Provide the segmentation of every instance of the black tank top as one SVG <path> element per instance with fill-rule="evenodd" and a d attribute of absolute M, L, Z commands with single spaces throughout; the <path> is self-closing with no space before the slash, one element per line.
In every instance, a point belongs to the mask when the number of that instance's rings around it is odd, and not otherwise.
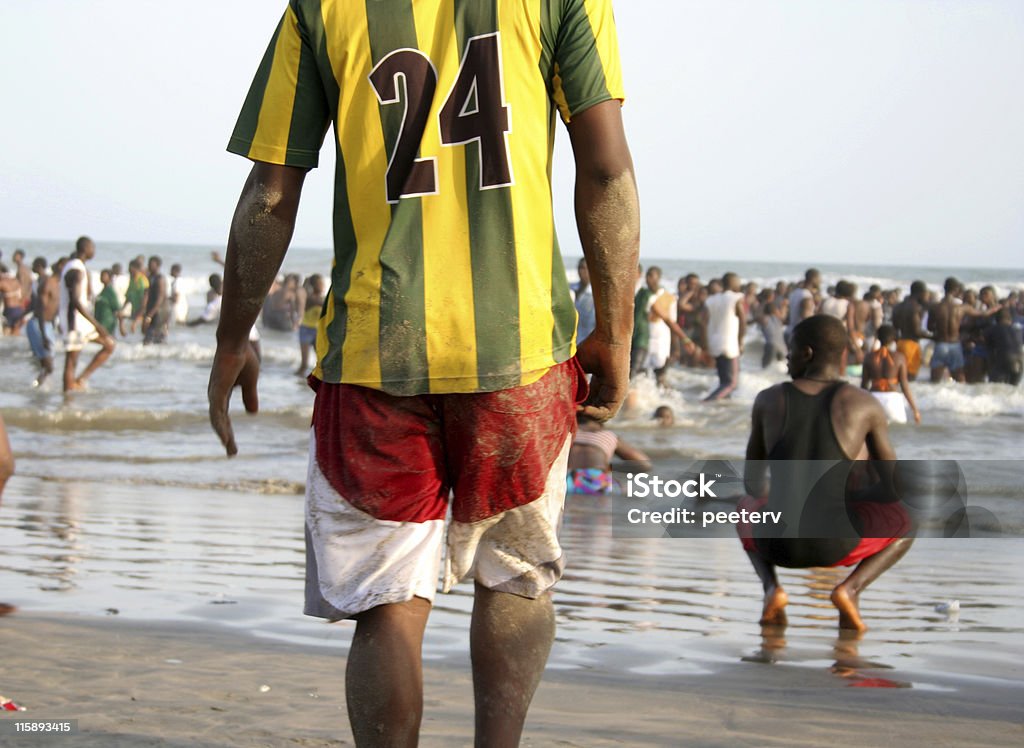
<path fill-rule="evenodd" d="M 839 444 L 832 423 L 831 410 L 833 399 L 846 382 L 838 382 L 813 395 L 806 394 L 787 381 L 783 386 L 785 402 L 785 419 L 781 436 L 768 454 L 771 479 L 767 510 L 781 512 L 784 526 L 756 525 L 754 541 L 759 553 L 776 565 L 797 568 L 832 565 L 845 557 L 858 544 L 859 534 L 847 512 L 847 484 L 853 463 Z"/>

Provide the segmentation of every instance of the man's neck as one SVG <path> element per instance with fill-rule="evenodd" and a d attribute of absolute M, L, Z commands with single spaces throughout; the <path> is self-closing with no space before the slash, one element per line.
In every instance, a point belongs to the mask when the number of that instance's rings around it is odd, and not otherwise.
<path fill-rule="evenodd" d="M 794 381 L 802 380 L 829 383 L 842 381 L 843 377 L 842 373 L 838 367 L 830 366 L 819 369 L 808 369 L 800 376 L 795 378 Z"/>

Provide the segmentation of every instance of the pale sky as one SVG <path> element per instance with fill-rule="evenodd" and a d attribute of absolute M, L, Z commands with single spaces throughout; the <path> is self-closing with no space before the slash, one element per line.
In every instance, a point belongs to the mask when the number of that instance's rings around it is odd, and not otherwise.
<path fill-rule="evenodd" d="M 640 182 L 644 256 L 664 258 L 901 264 L 1019 266 L 1024 242 L 1024 3 L 1019 0 L 620 0 L 615 4 L 627 94 L 624 115 Z M 100 240 L 221 245 L 249 164 L 223 151 L 248 85 L 285 4 L 283 0 L 37 0 L 27 3 L 0 2 L 0 237 L 69 240 L 85 232 Z M 329 248 L 333 153 L 328 142 L 318 170 L 307 179 L 294 245 Z M 579 254 L 571 208 L 572 158 L 564 136 L 556 149 L 556 210 L 564 254 Z"/>

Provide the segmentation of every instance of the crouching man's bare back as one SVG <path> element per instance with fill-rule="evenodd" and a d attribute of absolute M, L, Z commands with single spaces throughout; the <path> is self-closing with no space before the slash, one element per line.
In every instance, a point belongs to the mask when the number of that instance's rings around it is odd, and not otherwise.
<path fill-rule="evenodd" d="M 844 381 L 842 359 L 847 333 L 838 320 L 820 314 L 802 321 L 794 330 L 788 361 L 792 381 L 763 390 L 755 400 L 752 415 L 752 429 L 747 449 L 747 490 L 762 506 L 770 501 L 766 461 L 787 460 L 871 460 L 884 479 L 891 471 L 896 455 L 890 442 L 885 412 L 870 394 Z M 834 589 L 830 598 L 838 610 L 840 629 L 866 630 L 859 611 L 859 594 L 906 553 L 913 540 L 904 536 L 910 527 L 899 504 L 874 504 L 872 518 L 882 515 L 885 520 L 873 527 L 870 538 L 864 532 L 855 548 L 841 548 L 838 558 L 828 556 L 827 543 L 821 561 L 800 566 L 856 566 L 853 572 Z M 763 625 L 785 625 L 788 596 L 776 577 L 777 558 L 751 538 L 743 538 L 744 547 L 764 587 Z M 806 550 L 811 540 L 795 539 L 786 541 L 801 550 Z M 809 496 L 808 504 L 822 497 Z"/>

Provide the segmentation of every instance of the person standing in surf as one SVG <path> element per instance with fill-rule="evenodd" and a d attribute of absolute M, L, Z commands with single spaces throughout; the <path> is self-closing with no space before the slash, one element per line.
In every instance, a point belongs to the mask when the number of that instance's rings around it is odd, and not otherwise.
<path fill-rule="evenodd" d="M 228 150 L 255 161 L 234 214 L 225 257 L 224 296 L 208 393 L 211 422 L 230 456 L 238 451 L 227 410 L 230 391 L 239 384 L 247 410 L 256 411 L 258 366 L 246 340 L 289 246 L 303 182 L 332 123 L 337 151 L 333 281 L 318 325 L 307 502 L 307 614 L 357 621 L 346 673 L 349 718 L 357 745 L 415 746 L 423 711 L 421 646 L 446 544 L 445 589 L 472 574 L 476 589 L 470 636 L 478 745 L 517 746 L 527 710 L 544 669 L 555 630 L 551 591 L 564 567 L 557 531 L 566 489 L 565 472 L 578 408 L 602 421 L 614 415 L 627 393 L 634 271 L 638 260 L 639 207 L 620 111 L 623 89 L 610 0 L 566 0 L 548 5 L 477 0 L 446 5 L 435 0 L 368 2 L 356 12 L 316 0 L 291 0 L 240 113 Z M 576 316 L 554 230 L 549 179 L 556 113 L 566 122 L 575 158 L 577 224 L 594 291 L 595 330 L 576 347 Z M 445 527 L 450 491 L 452 522 Z"/>

